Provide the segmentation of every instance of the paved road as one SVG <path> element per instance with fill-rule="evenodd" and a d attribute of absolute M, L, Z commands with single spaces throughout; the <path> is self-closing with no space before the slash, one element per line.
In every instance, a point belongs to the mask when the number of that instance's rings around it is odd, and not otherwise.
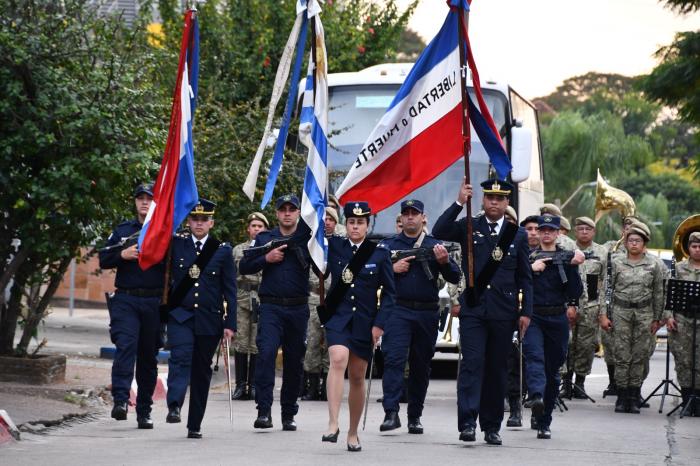
<path fill-rule="evenodd" d="M 408 435 L 404 427 L 398 433 L 382 434 L 377 430 L 383 418 L 381 405 L 373 401 L 380 394 L 380 383 L 375 379 L 366 432 L 360 434 L 364 450 L 357 454 L 347 452 L 343 441 L 348 412 L 343 411 L 341 421 L 341 441 L 336 445 L 319 442 L 327 421 L 326 404 L 321 402 L 301 402 L 298 432 L 281 432 L 277 403 L 273 408 L 275 427 L 268 431 L 256 431 L 251 427 L 256 413 L 253 401 L 234 402 L 234 427 L 229 427 L 228 404 L 221 378 L 215 382 L 203 426 L 204 439 L 199 441 L 185 439 L 185 425 L 165 424 L 166 407 L 162 401 L 155 405 L 156 428 L 152 431 L 137 431 L 133 413 L 126 422 L 112 421 L 106 413 L 95 421 L 56 428 L 43 435 L 23 434 L 25 440 L 0 448 L 0 463 L 10 465 L 32 465 L 49 463 L 53 466 L 83 464 L 201 464 L 272 464 L 279 465 L 320 464 L 355 465 L 359 461 L 368 464 L 422 464 L 449 465 L 475 461 L 479 464 L 496 464 L 539 465 L 543 464 L 690 465 L 700 465 L 700 418 L 668 417 L 657 412 L 658 398 L 641 415 L 613 414 L 613 399 L 601 399 L 601 393 L 607 381 L 602 361 L 596 358 L 593 375 L 587 379 L 587 387 L 598 403 L 576 400 L 569 402 L 570 411 L 556 414 L 552 427 L 553 440 L 536 440 L 534 431 L 527 428 L 502 429 L 503 447 L 490 447 L 481 440 L 470 444 L 459 442 L 456 427 L 456 403 L 454 380 L 432 380 L 423 420 L 426 430 L 425 435 Z M 652 372 L 643 392 L 647 393 L 662 379 L 664 358 L 662 345 L 652 359 Z M 405 405 L 402 405 L 402 421 L 405 425 Z M 279 397 L 279 379 L 275 399 Z"/>

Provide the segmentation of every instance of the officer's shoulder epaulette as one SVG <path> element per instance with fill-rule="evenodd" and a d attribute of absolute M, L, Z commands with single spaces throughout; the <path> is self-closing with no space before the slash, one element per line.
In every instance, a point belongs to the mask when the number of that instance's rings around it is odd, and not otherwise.
<path fill-rule="evenodd" d="M 389 250 L 389 246 L 383 241 L 387 241 L 385 240 L 383 240 L 379 242 L 377 246 L 377 249 L 380 249 Z"/>
<path fill-rule="evenodd" d="M 177 231 L 174 236 L 177 238 L 190 238 L 191 236 L 191 232 L 187 230 L 183 230 L 181 231 Z"/>
<path fill-rule="evenodd" d="M 232 248 L 231 244 L 228 242 L 222 242 L 219 244 L 219 248 Z"/>

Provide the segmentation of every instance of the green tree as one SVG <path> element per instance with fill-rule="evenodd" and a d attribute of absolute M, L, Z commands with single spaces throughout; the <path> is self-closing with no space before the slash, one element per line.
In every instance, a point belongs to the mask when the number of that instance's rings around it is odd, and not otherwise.
<path fill-rule="evenodd" d="M 145 35 L 145 23 L 141 22 L 131 31 L 120 18 L 98 17 L 92 2 L 87 0 L 35 1 L 4 2 L 0 31 L 0 136 L 3 142 L 0 160 L 0 243 L 1 291 L 13 279 L 9 301 L 3 304 L 0 319 L 0 354 L 11 354 L 17 321 L 24 307 L 23 335 L 15 352 L 24 354 L 69 263 L 78 253 L 79 247 L 91 244 L 124 214 L 131 188 L 155 169 L 154 161 L 162 145 L 167 107 L 148 76 L 154 63 Z"/>
<path fill-rule="evenodd" d="M 678 33 L 672 43 L 659 49 L 655 54 L 660 63 L 650 73 L 641 80 L 641 87 L 650 99 L 663 104 L 677 109 L 681 119 L 693 127 L 692 133 L 695 147 L 700 146 L 700 133 L 698 129 L 700 125 L 700 31 L 688 31 Z M 662 0 L 664 4 L 669 8 L 681 14 L 688 14 L 700 10 L 700 0 Z M 700 153 L 696 149 L 694 167 L 697 179 L 700 179 Z"/>
<path fill-rule="evenodd" d="M 545 197 L 550 200 L 559 199 L 563 201 L 582 183 L 594 181 L 598 167 L 607 176 L 612 177 L 616 174 L 621 174 L 627 171 L 638 171 L 654 159 L 649 144 L 637 135 L 626 135 L 623 128 L 623 123 L 620 117 L 606 112 L 585 116 L 575 112 L 566 111 L 556 115 L 549 126 L 542 129 L 542 142 L 546 188 Z"/>

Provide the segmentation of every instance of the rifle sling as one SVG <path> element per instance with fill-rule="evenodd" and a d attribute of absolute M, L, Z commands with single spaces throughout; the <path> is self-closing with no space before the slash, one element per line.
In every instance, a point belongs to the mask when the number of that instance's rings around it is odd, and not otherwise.
<path fill-rule="evenodd" d="M 495 260 L 492 253 L 488 260 L 476 278 L 475 283 L 475 294 L 477 295 L 472 297 L 474 303 L 478 302 L 478 298 L 484 291 L 499 268 L 503 260 Z M 500 237 L 496 247 L 503 251 L 504 256 L 510 247 L 518 230 L 518 227 L 511 223 L 504 220 L 503 226 L 504 230 Z"/>
<path fill-rule="evenodd" d="M 326 296 L 324 309 L 319 308 L 319 317 L 323 325 L 332 317 L 345 294 L 350 287 L 350 283 L 345 283 L 340 277 Z M 372 241 L 365 240 L 361 245 L 350 261 L 347 267 L 352 273 L 353 277 L 357 277 L 358 273 L 365 265 L 376 248 L 378 244 Z"/>
<path fill-rule="evenodd" d="M 174 309 L 180 305 L 182 301 L 187 295 L 197 279 L 193 278 L 187 273 L 170 294 L 169 296 L 167 305 L 169 310 Z M 211 237 L 205 242 L 205 243 L 201 252 L 194 263 L 187 270 L 196 264 L 202 274 L 206 267 L 221 243 L 217 240 Z"/>

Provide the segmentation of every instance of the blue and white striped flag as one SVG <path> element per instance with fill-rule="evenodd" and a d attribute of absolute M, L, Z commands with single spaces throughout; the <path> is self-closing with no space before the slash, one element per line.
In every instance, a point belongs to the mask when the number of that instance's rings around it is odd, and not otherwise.
<path fill-rule="evenodd" d="M 301 215 L 304 222 L 310 227 L 312 235 L 308 243 L 308 248 L 313 262 L 321 272 L 325 273 L 327 257 L 327 243 L 324 232 L 325 209 L 327 202 L 328 173 L 327 166 L 327 136 L 328 104 L 327 61 L 324 32 L 319 14 L 321 10 L 317 0 L 309 0 L 308 5 L 309 19 L 315 16 L 316 60 L 316 72 L 314 77 L 313 64 L 314 60 L 310 58 L 300 118 L 299 136 L 302 143 L 309 148 L 301 205 Z"/>

